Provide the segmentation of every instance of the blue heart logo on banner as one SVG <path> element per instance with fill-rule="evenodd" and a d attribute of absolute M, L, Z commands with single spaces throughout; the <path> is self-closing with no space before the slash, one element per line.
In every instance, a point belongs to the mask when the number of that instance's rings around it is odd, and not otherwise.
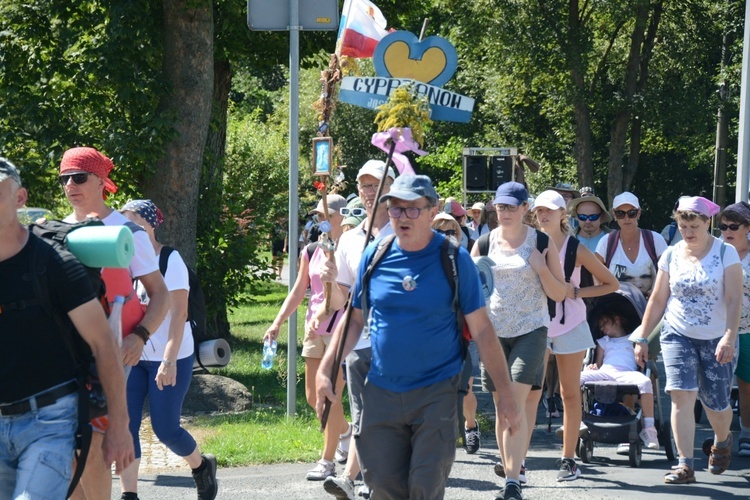
<path fill-rule="evenodd" d="M 412 33 L 405 31 L 396 31 L 389 34 L 380 41 L 376 47 L 373 57 L 374 67 L 378 76 L 389 78 L 407 78 L 423 82 L 440 88 L 451 79 L 457 69 L 457 53 L 454 47 L 447 39 L 436 36 L 430 36 L 421 41 Z"/>

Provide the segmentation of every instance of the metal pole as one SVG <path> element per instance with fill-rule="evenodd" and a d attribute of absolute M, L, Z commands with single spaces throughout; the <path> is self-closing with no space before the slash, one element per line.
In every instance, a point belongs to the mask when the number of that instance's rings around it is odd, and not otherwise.
<path fill-rule="evenodd" d="M 748 193 L 750 169 L 750 129 L 750 106 L 748 106 L 748 85 L 750 85 L 750 0 L 746 0 L 746 4 L 742 70 L 739 122 L 738 154 L 736 194 L 735 202 L 748 201 Z"/>
<path fill-rule="evenodd" d="M 289 256 L 289 288 L 290 294 L 297 277 L 298 235 L 298 182 L 299 104 L 299 0 L 289 0 L 290 4 L 290 80 L 289 131 L 289 232 L 288 240 Z M 293 416 L 296 412 L 297 320 L 296 309 L 289 318 L 288 323 L 287 411 L 287 416 Z"/>

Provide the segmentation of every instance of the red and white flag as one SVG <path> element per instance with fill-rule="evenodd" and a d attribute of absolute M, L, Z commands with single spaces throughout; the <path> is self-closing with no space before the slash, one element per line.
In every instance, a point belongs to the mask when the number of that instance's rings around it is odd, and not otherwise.
<path fill-rule="evenodd" d="M 367 58 L 372 57 L 377 43 L 388 34 L 386 27 L 387 22 L 379 8 L 368 0 L 345 0 L 341 18 L 336 47 L 336 53 L 340 56 L 348 56 L 358 58 Z"/>

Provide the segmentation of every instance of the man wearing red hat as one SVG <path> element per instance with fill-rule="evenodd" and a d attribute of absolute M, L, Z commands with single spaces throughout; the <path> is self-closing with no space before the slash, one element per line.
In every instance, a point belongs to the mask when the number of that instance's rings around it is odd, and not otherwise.
<path fill-rule="evenodd" d="M 110 159 L 95 149 L 88 147 L 77 147 L 66 150 L 61 161 L 59 180 L 74 212 L 64 220 L 71 223 L 84 220 L 88 216 L 94 214 L 107 225 L 126 225 L 134 229 L 129 221 L 121 214 L 105 204 L 107 193 L 116 193 L 117 187 L 109 177 L 114 165 Z M 164 319 L 169 308 L 169 292 L 163 280 L 153 248 L 144 230 L 134 230 L 135 254 L 129 266 L 130 278 L 141 280 L 148 294 L 149 301 L 144 314 L 137 325 L 126 325 L 127 310 L 123 312 L 123 333 L 122 352 L 123 364 L 133 366 L 137 364 L 151 333 L 156 331 Z M 107 425 L 106 421 L 92 422 L 95 431 L 93 435 L 90 452 L 82 478 L 72 499 L 111 498 L 111 473 L 109 465 L 104 462 L 101 452 L 101 445 Z M 141 306 L 134 295 L 132 300 L 127 301 L 126 306 Z M 110 281 L 103 275 L 108 291 Z"/>

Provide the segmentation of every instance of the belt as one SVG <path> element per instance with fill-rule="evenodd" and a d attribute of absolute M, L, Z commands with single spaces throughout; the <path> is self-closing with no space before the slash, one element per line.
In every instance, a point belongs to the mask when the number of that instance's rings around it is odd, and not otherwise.
<path fill-rule="evenodd" d="M 71 381 L 56 388 L 30 397 L 21 401 L 7 404 L 0 404 L 0 416 L 10 416 L 19 415 L 32 411 L 31 401 L 35 399 L 37 409 L 52 405 L 59 399 L 76 391 L 78 387 L 77 381 Z"/>

